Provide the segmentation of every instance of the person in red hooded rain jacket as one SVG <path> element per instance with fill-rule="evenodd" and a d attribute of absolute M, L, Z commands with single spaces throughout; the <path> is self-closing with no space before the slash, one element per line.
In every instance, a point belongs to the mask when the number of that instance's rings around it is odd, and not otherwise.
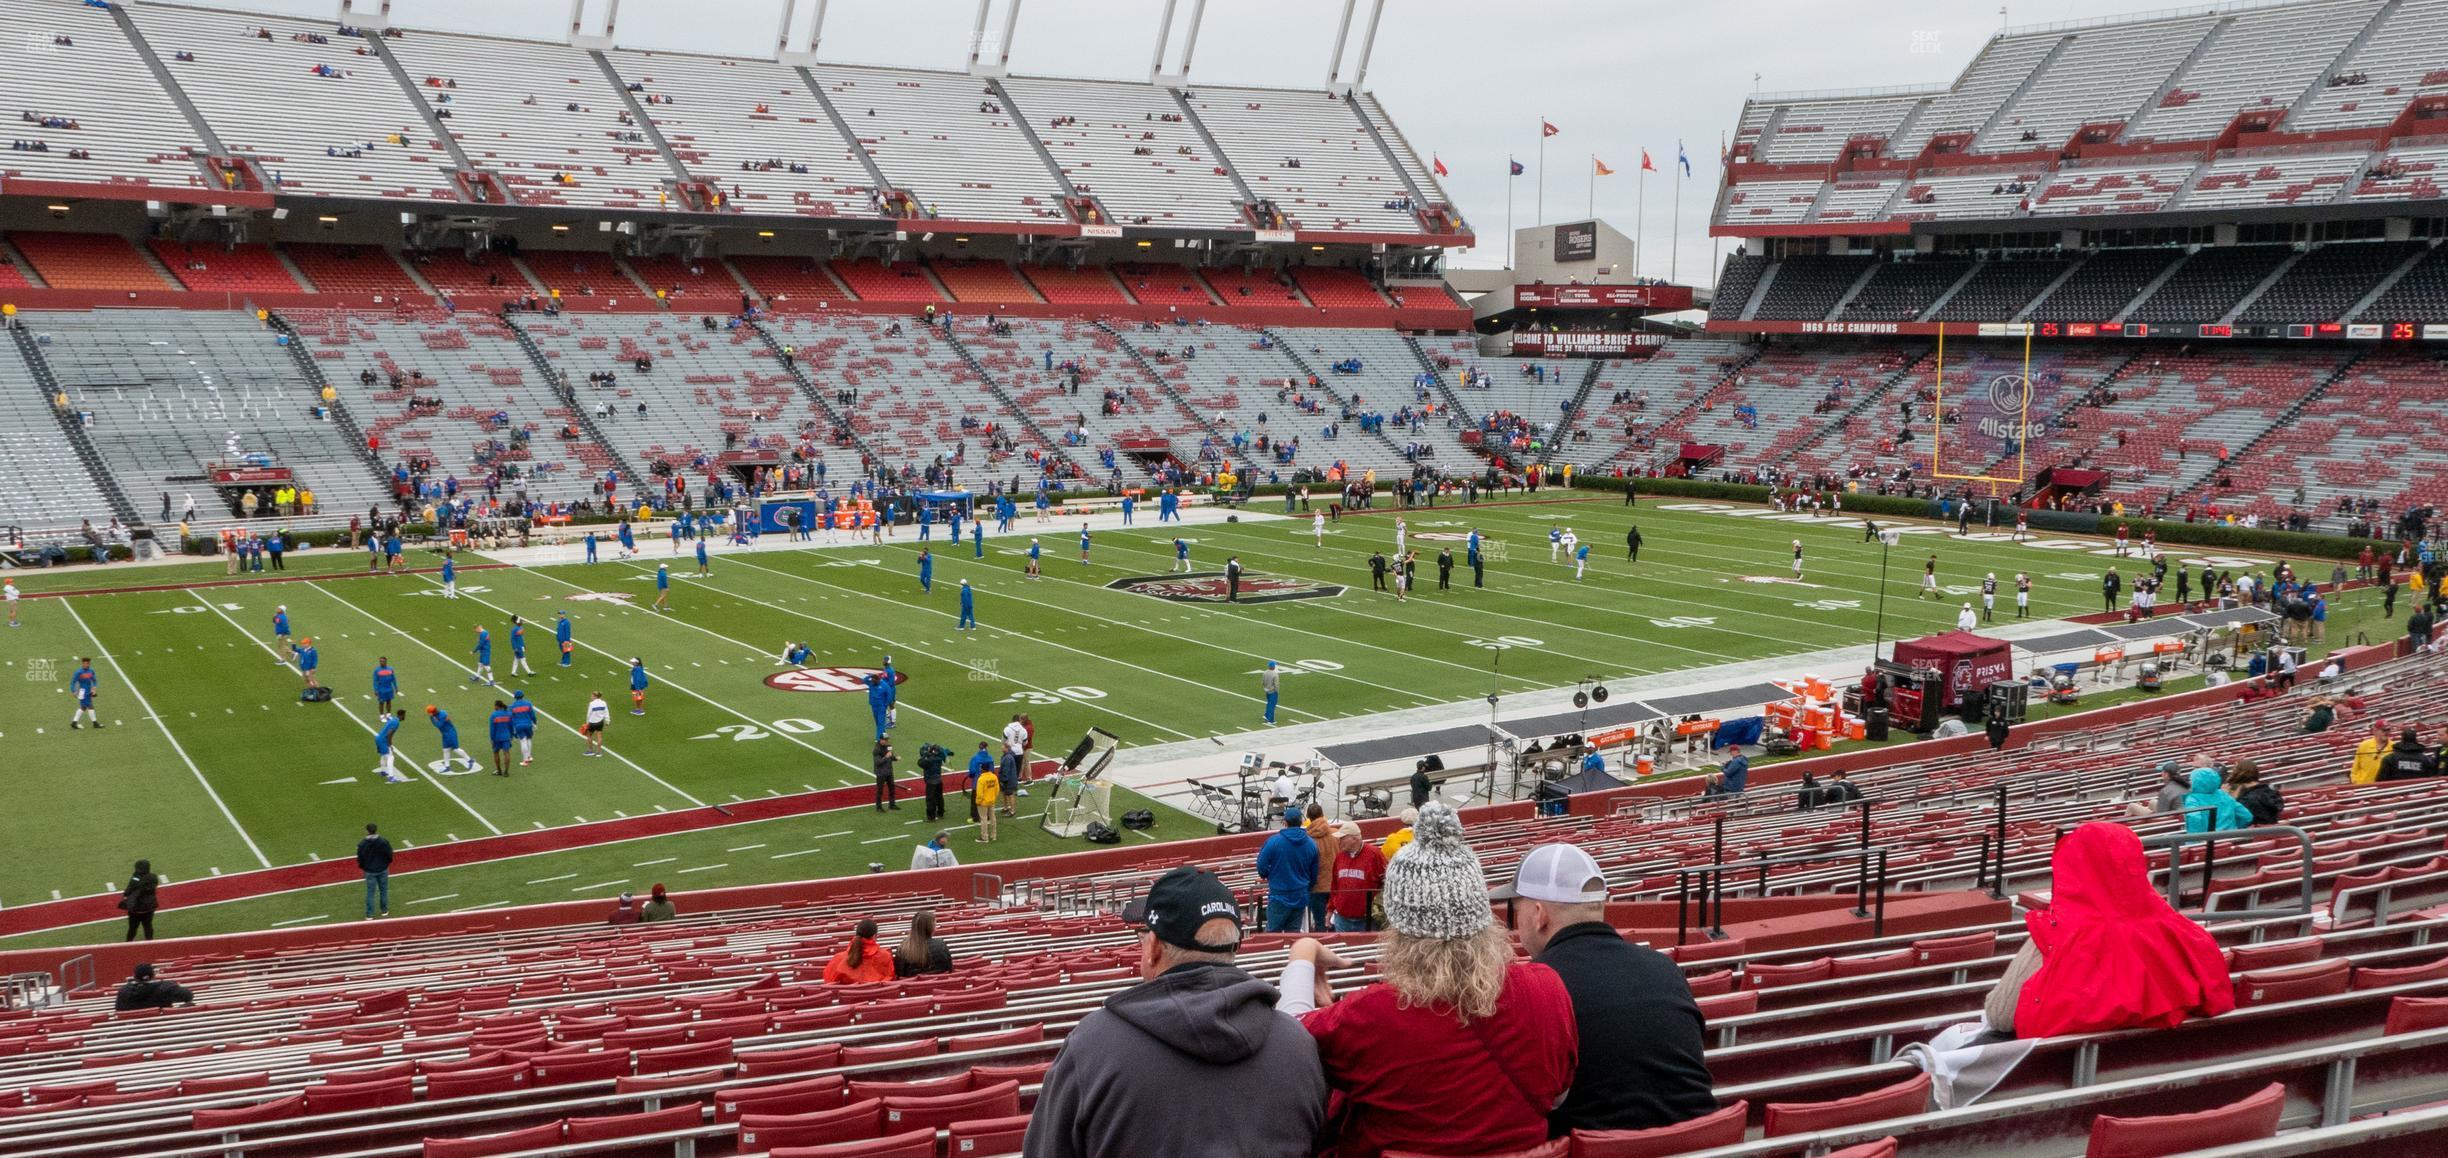
<path fill-rule="evenodd" d="M 2059 844 L 2053 856 L 2051 905 L 2025 917 L 2030 937 L 1987 1000 L 1984 1016 L 1993 1030 L 2023 1038 L 2140 1028 L 2170 1028 L 2193 1016 L 2217 1016 L 2236 1007 L 2223 953 L 2207 932 L 2171 909 L 2151 884 L 2144 849 L 2132 829 L 2096 821 L 2079 826 Z"/>

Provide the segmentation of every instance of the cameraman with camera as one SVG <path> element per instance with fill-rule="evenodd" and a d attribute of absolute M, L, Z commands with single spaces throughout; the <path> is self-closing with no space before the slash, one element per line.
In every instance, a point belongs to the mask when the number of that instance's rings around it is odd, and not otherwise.
<path fill-rule="evenodd" d="M 925 821 L 932 822 L 941 820 L 945 815 L 942 775 L 945 763 L 952 755 L 947 748 L 931 743 L 923 744 L 918 755 L 918 766 L 922 777 L 925 801 Z"/>

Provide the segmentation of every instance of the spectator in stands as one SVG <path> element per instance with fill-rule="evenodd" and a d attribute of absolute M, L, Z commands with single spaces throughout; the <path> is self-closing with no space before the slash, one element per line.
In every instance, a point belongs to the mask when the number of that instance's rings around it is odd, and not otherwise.
<path fill-rule="evenodd" d="M 2162 779 L 2152 811 L 2156 813 L 2172 813 L 2182 807 L 2183 798 L 2191 789 L 2190 775 L 2180 762 L 2172 758 L 2161 761 L 2156 768 Z M 2205 766 L 2210 763 L 2206 757 L 2196 757 L 2196 766 Z"/>
<path fill-rule="evenodd" d="M 663 884 L 657 883 L 652 886 L 649 899 L 641 909 L 639 915 L 639 923 L 651 923 L 671 920 L 676 917 L 676 908 Z"/>
<path fill-rule="evenodd" d="M 1267 911 L 1265 927 L 1266 932 L 1299 932 L 1301 918 L 1308 908 L 1312 887 L 1320 871 L 1320 849 L 1305 829 L 1302 810 L 1294 806 L 1283 811 L 1283 828 L 1264 843 L 1256 860 L 1257 873 L 1267 884 Z"/>
<path fill-rule="evenodd" d="M 2030 937 L 1987 1000 L 1984 1017 L 1992 1029 L 2022 1038 L 2175 1026 L 2189 1016 L 2217 1016 L 2234 1008 L 2234 996 L 2222 951 L 2206 931 L 2172 910 L 2152 885 L 2141 841 L 2129 827 L 2094 821 L 2079 826 L 2058 845 L 2053 856 L 2050 905 L 2025 916 Z"/>
<path fill-rule="evenodd" d="M 2408 727 L 2402 731 L 2397 741 L 2382 759 L 2377 778 L 2378 782 L 2391 782 L 2436 777 L 2441 774 L 2441 764 L 2437 753 L 2421 744 L 2414 728 Z M 139 862 L 139 869 L 143 869 L 143 862 Z"/>
<path fill-rule="evenodd" d="M 2276 787 L 2263 781 L 2256 763 L 2248 758 L 2238 761 L 2227 775 L 2226 789 L 2251 816 L 2251 824 L 2255 826 L 2278 824 L 2283 811 L 2283 801 Z"/>
<path fill-rule="evenodd" d="M 1551 1134 L 1562 1136 L 1573 1130 L 1644 1129 L 1667 1126 L 1713 1112 L 1718 1108 L 1705 1060 L 1702 1017 L 1679 968 L 1661 953 L 1627 941 L 1604 918 L 1608 884 L 1599 865 L 1586 851 L 1569 843 L 1538 846 L 1524 858 L 1511 883 L 1492 892 L 1491 899 L 1511 902 L 1514 928 L 1533 960 L 1556 971 L 1570 995 L 1581 1051 L 1568 1095 L 1548 1116 Z"/>
<path fill-rule="evenodd" d="M 640 915 L 633 893 L 625 891 L 617 899 L 615 909 L 608 916 L 605 923 L 609 925 L 629 925 L 639 923 Z"/>
<path fill-rule="evenodd" d="M 907 935 L 897 946 L 893 954 L 893 976 L 899 978 L 922 975 L 951 973 L 953 966 L 949 948 L 945 941 L 935 935 L 935 918 L 932 910 L 921 910 L 912 917 Z"/>
<path fill-rule="evenodd" d="M 1385 860 L 1389 862 L 1414 840 L 1418 811 L 1416 807 L 1405 809 L 1399 816 L 1401 827 L 1387 837 L 1381 846 L 1381 852 Z"/>
<path fill-rule="evenodd" d="M 2190 790 L 2183 800 L 2185 831 L 2194 833 L 2243 829 L 2253 824 L 2251 814 L 2223 789 L 2223 775 L 2216 768 L 2202 767 L 2189 772 Z"/>
<path fill-rule="evenodd" d="M 1729 754 L 1722 767 L 1722 786 L 1725 794 L 1738 795 L 1746 790 L 1749 762 L 1740 744 L 1729 746 Z"/>
<path fill-rule="evenodd" d="M 856 984 L 893 980 L 894 968 L 892 958 L 876 941 L 878 926 L 872 919 L 863 919 L 856 925 L 851 942 L 828 962 L 822 975 L 826 984 Z"/>
<path fill-rule="evenodd" d="M 2314 734 L 2324 732 L 2333 725 L 2335 717 L 2335 710 L 2332 702 L 2327 696 L 2317 696 L 2311 701 L 2311 705 L 2301 725 L 2301 731 L 2306 734 Z"/>
<path fill-rule="evenodd" d="M 1255 1158 L 1311 1158 L 1325 1130 L 1328 1092 L 1316 1040 L 1276 1010 L 1276 991 L 1235 966 L 1232 959 L 1242 935 L 1238 904 L 1230 888 L 1209 873 L 1186 865 L 1167 872 L 1122 914 L 1138 930 L 1141 983 L 1116 994 L 1075 1026 L 1043 1083 L 1032 1112 L 1022 1152 L 1029 1158 L 1136 1158 L 1141 1155 L 1227 1153 Z"/>
<path fill-rule="evenodd" d="M 1337 1002 L 1322 972 L 1348 964 L 1317 941 L 1305 938 L 1295 945 L 1283 973 L 1278 1008 L 1299 1015 L 1317 1041 L 1328 1082 L 1342 1098 L 1333 1152 L 1340 1158 L 1375 1158 L 1390 1149 L 1474 1153 L 1521 1149 L 1541 1144 L 1548 1136 L 1548 1116 L 1572 1083 L 1579 1047 L 1572 1000 L 1557 972 L 1542 964 L 1515 962 L 1509 933 L 1492 920 L 1483 869 L 1451 808 L 1434 802 L 1422 809 L 1413 845 L 1387 867 L 1383 902 L 1389 928 L 1379 962 L 1382 979 Z"/>
<path fill-rule="evenodd" d="M 153 964 L 140 964 L 134 967 L 130 980 L 119 989 L 114 1000 L 114 1011 L 166 1008 L 175 1005 L 194 1005 L 194 994 L 185 987 L 158 977 Z"/>
<path fill-rule="evenodd" d="M 1308 929 L 1313 932 L 1328 930 L 1330 900 L 1334 886 L 1334 860 L 1337 854 L 1335 827 L 1327 818 L 1322 804 L 1312 799 L 1304 808 L 1305 821 L 1304 827 L 1317 851 L 1317 871 L 1312 881 L 1308 905 Z"/>
<path fill-rule="evenodd" d="M 1333 834 L 1337 849 L 1331 872 L 1330 917 L 1332 930 L 1336 932 L 1367 932 L 1375 928 L 1373 913 L 1374 902 L 1383 880 L 1385 858 L 1378 848 L 1365 840 L 1357 823 L 1346 819 L 1334 826 Z"/>
<path fill-rule="evenodd" d="M 122 892 L 119 908 L 127 914 L 127 931 L 123 941 L 134 941 L 140 928 L 146 941 L 154 939 L 153 919 L 158 907 L 158 890 L 161 880 L 151 869 L 149 860 L 141 859 L 134 862 L 132 873 Z"/>

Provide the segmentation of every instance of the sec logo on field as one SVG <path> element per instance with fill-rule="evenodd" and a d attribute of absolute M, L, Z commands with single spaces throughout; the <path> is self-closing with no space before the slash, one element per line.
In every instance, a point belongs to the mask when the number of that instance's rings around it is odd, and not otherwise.
<path fill-rule="evenodd" d="M 829 693 L 865 692 L 867 676 L 882 676 L 882 669 L 863 667 L 818 667 L 783 671 L 765 678 L 767 686 L 780 690 L 794 692 Z M 905 683 L 908 677 L 906 673 L 895 671 L 894 684 Z"/>
<path fill-rule="evenodd" d="M 1156 598 L 1185 602 L 1224 603 L 1229 595 L 1227 582 L 1222 572 L 1206 573 L 1132 577 L 1108 582 L 1108 588 Z M 1244 574 L 1240 584 L 1238 602 L 1247 604 L 1334 597 L 1343 593 L 1345 587 L 1293 578 Z"/>

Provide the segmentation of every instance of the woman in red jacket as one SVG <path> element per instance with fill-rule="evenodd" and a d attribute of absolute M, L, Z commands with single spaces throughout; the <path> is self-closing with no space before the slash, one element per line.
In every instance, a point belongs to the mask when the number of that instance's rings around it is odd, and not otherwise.
<path fill-rule="evenodd" d="M 1347 964 L 1313 939 L 1297 942 L 1282 976 L 1279 1008 L 1299 1016 L 1314 1036 L 1332 1093 L 1333 1158 L 1375 1158 L 1390 1149 L 1431 1153 L 1472 1154 L 1536 1147 L 1548 1138 L 1547 1116 L 1568 1089 L 1577 1060 L 1577 1031 L 1569 994 L 1547 966 L 1516 961 L 1509 933 L 1492 919 L 1484 872 L 1451 808 L 1438 801 L 1421 808 L 1412 845 L 1385 866 L 1382 899 L 1389 931 L 1382 940 L 1381 980 L 1337 1001 L 1322 972 Z"/>
<path fill-rule="evenodd" d="M 855 984 L 892 981 L 895 977 L 891 954 L 882 948 L 876 940 L 878 926 L 872 919 L 858 922 L 851 943 L 828 963 L 824 971 L 824 981 L 828 984 Z"/>
<path fill-rule="evenodd" d="M 2151 883 L 2146 856 L 2134 831 L 2121 825 L 2095 821 L 2079 826 L 2058 845 L 2053 856 L 2050 906 L 2026 916 L 2029 938 L 1986 1003 L 1985 1018 L 1993 1029 L 2025 1038 L 2127 1029 L 2172 1027 L 2191 1016 L 2217 1016 L 2235 1008 L 2232 986 L 2221 949 L 2204 929 L 2172 910 Z"/>

